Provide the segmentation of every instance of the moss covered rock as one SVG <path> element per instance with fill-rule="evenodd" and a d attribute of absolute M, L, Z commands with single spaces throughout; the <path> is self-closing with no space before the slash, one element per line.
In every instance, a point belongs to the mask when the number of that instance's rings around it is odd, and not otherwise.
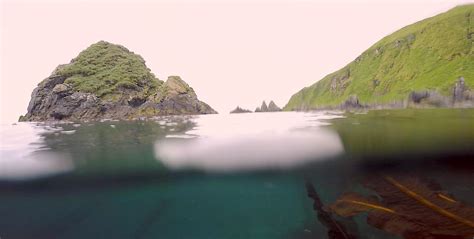
<path fill-rule="evenodd" d="M 203 102 L 199 101 L 193 89 L 177 76 L 172 76 L 165 82 L 158 79 L 146 65 L 143 58 L 122 46 L 101 41 L 92 45 L 82 52 L 68 64 L 58 66 L 49 77 L 39 83 L 38 87 L 33 91 L 27 114 L 20 120 L 29 121 L 66 120 L 130 119 L 145 116 L 180 114 L 205 114 L 216 113 L 210 106 Z"/>

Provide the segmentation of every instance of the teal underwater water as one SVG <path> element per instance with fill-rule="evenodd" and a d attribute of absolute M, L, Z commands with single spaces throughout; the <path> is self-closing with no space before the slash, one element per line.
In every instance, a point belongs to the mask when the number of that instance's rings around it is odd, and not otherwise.
<path fill-rule="evenodd" d="M 322 202 L 328 205 L 344 193 L 350 191 L 367 192 L 361 183 L 366 178 L 379 174 L 402 175 L 430 179 L 461 201 L 474 206 L 474 123 L 474 110 L 460 109 L 393 110 L 358 113 L 325 112 L 303 113 L 274 113 L 173 117 L 166 117 L 143 121 L 114 121 L 58 124 L 20 123 L 13 125 L 2 125 L 0 156 L 0 238 L 287 238 L 328 238 L 328 227 L 318 218 L 305 184 L 310 182 L 317 191 Z M 358 238 L 401 238 L 392 233 L 372 227 L 366 223 L 366 215 L 362 214 L 354 218 Z"/>

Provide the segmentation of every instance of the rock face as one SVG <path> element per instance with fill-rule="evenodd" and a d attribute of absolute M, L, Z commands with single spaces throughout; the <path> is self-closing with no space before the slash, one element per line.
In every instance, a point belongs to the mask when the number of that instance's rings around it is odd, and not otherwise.
<path fill-rule="evenodd" d="M 231 114 L 238 113 L 252 113 L 252 111 L 246 109 L 240 108 L 242 107 L 237 106 L 235 109 L 230 112 Z"/>
<path fill-rule="evenodd" d="M 157 93 L 148 98 L 139 108 L 142 114 L 147 115 L 164 115 L 187 114 L 213 114 L 218 113 L 207 104 L 198 100 L 197 96 L 192 88 L 178 76 L 170 76 L 162 86 L 160 92 Z"/>
<path fill-rule="evenodd" d="M 357 108 L 361 108 L 363 107 L 360 103 L 358 98 L 357 95 L 351 95 L 341 106 L 341 108 L 346 109 Z"/>
<path fill-rule="evenodd" d="M 460 77 L 456 82 L 453 89 L 453 100 L 456 104 L 458 102 L 469 101 L 473 101 L 474 99 L 473 94 L 466 84 L 465 81 L 464 77 Z"/>
<path fill-rule="evenodd" d="M 51 75 L 42 81 L 32 93 L 26 116 L 19 117 L 21 121 L 75 120 L 124 119 L 129 119 L 162 115 L 191 114 L 210 114 L 217 113 L 208 105 L 198 99 L 193 89 L 178 76 L 170 76 L 166 82 L 157 79 L 146 66 L 142 57 L 121 46 L 102 41 L 92 45 L 81 53 L 68 64 L 58 66 Z"/>
<path fill-rule="evenodd" d="M 263 101 L 260 107 L 256 109 L 255 113 L 256 112 L 267 112 L 268 110 L 268 109 L 267 105 L 265 101 Z"/>
<path fill-rule="evenodd" d="M 281 108 L 280 108 L 272 101 L 271 100 L 268 106 L 268 112 L 276 112 L 281 111 Z"/>
<path fill-rule="evenodd" d="M 272 101 L 271 100 L 268 106 L 267 105 L 265 101 L 263 101 L 261 106 L 256 108 L 255 112 L 274 112 L 281 111 L 281 108 L 280 108 Z"/>
<path fill-rule="evenodd" d="M 452 106 L 459 107 L 474 107 L 474 99 L 471 91 L 465 82 L 464 77 L 460 77 L 454 82 L 452 90 L 452 96 L 443 95 L 436 91 L 432 90 L 413 91 L 409 94 L 408 99 L 408 105 L 417 107 L 420 106 L 448 107 Z"/>
<path fill-rule="evenodd" d="M 425 91 L 412 91 L 409 95 L 408 100 L 408 104 L 412 106 L 427 106 L 446 107 L 450 106 L 454 102 L 451 102 L 450 98 L 446 96 L 444 96 L 435 91 L 423 90 Z"/>

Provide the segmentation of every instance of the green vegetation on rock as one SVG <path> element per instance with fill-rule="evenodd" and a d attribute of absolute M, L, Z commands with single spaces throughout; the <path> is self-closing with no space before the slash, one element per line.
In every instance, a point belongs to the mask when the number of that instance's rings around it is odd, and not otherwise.
<path fill-rule="evenodd" d="M 27 110 L 29 112 L 18 120 L 23 121 L 39 121 L 62 120 L 74 121 L 112 119 L 126 120 L 166 115 L 199 114 L 212 114 L 217 112 L 204 102 L 200 101 L 192 88 L 178 76 L 170 76 L 166 82 L 157 79 L 145 63 L 143 58 L 120 45 L 101 41 L 92 45 L 83 51 L 68 64 L 58 66 L 52 74 L 41 82 L 33 91 Z"/>
<path fill-rule="evenodd" d="M 70 64 L 59 66 L 55 73 L 66 78 L 65 83 L 72 85 L 73 89 L 77 91 L 92 93 L 100 97 L 102 97 L 113 94 L 120 94 L 121 90 L 125 89 L 130 90 L 143 91 L 149 94 L 153 93 L 162 82 L 156 78 L 149 68 L 146 67 L 144 59 L 140 56 L 119 45 L 109 43 L 101 40 L 100 42 L 93 44 L 72 60 Z"/>
<path fill-rule="evenodd" d="M 463 77 L 467 86 L 474 87 L 474 50 L 472 46 L 474 39 L 474 5 L 463 5 L 446 12 L 405 27 L 379 41 L 342 69 L 328 75 L 314 84 L 301 90 L 291 97 L 284 110 L 300 110 L 339 105 L 352 96 L 356 95 L 361 103 L 370 105 L 387 104 L 404 101 L 411 92 L 423 90 L 436 92 L 447 96 L 452 94 L 454 84 L 458 78 Z"/>

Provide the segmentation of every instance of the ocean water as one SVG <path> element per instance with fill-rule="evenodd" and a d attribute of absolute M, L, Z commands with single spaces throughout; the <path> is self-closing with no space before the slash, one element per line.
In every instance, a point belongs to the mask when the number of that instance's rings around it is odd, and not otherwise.
<path fill-rule="evenodd" d="M 391 110 L 349 113 L 326 111 L 306 113 L 294 112 L 162 117 L 140 121 L 113 121 L 47 124 L 49 123 L 19 123 L 0 126 L 0 238 L 272 238 L 328 238 L 329 229 L 313 208 L 313 198 L 308 197 L 308 184 L 315 188 L 323 204 L 330 205 L 347 192 L 361 192 L 370 195 L 366 180 L 375 177 L 392 177 L 413 182 L 423 179 L 434 183 L 451 197 L 467 205 L 474 205 L 474 110 L 462 109 Z M 392 232 L 375 227 L 367 222 L 367 212 L 351 218 L 351 229 L 361 238 L 402 238 Z M 347 220 L 335 215 L 336 220 Z"/>

